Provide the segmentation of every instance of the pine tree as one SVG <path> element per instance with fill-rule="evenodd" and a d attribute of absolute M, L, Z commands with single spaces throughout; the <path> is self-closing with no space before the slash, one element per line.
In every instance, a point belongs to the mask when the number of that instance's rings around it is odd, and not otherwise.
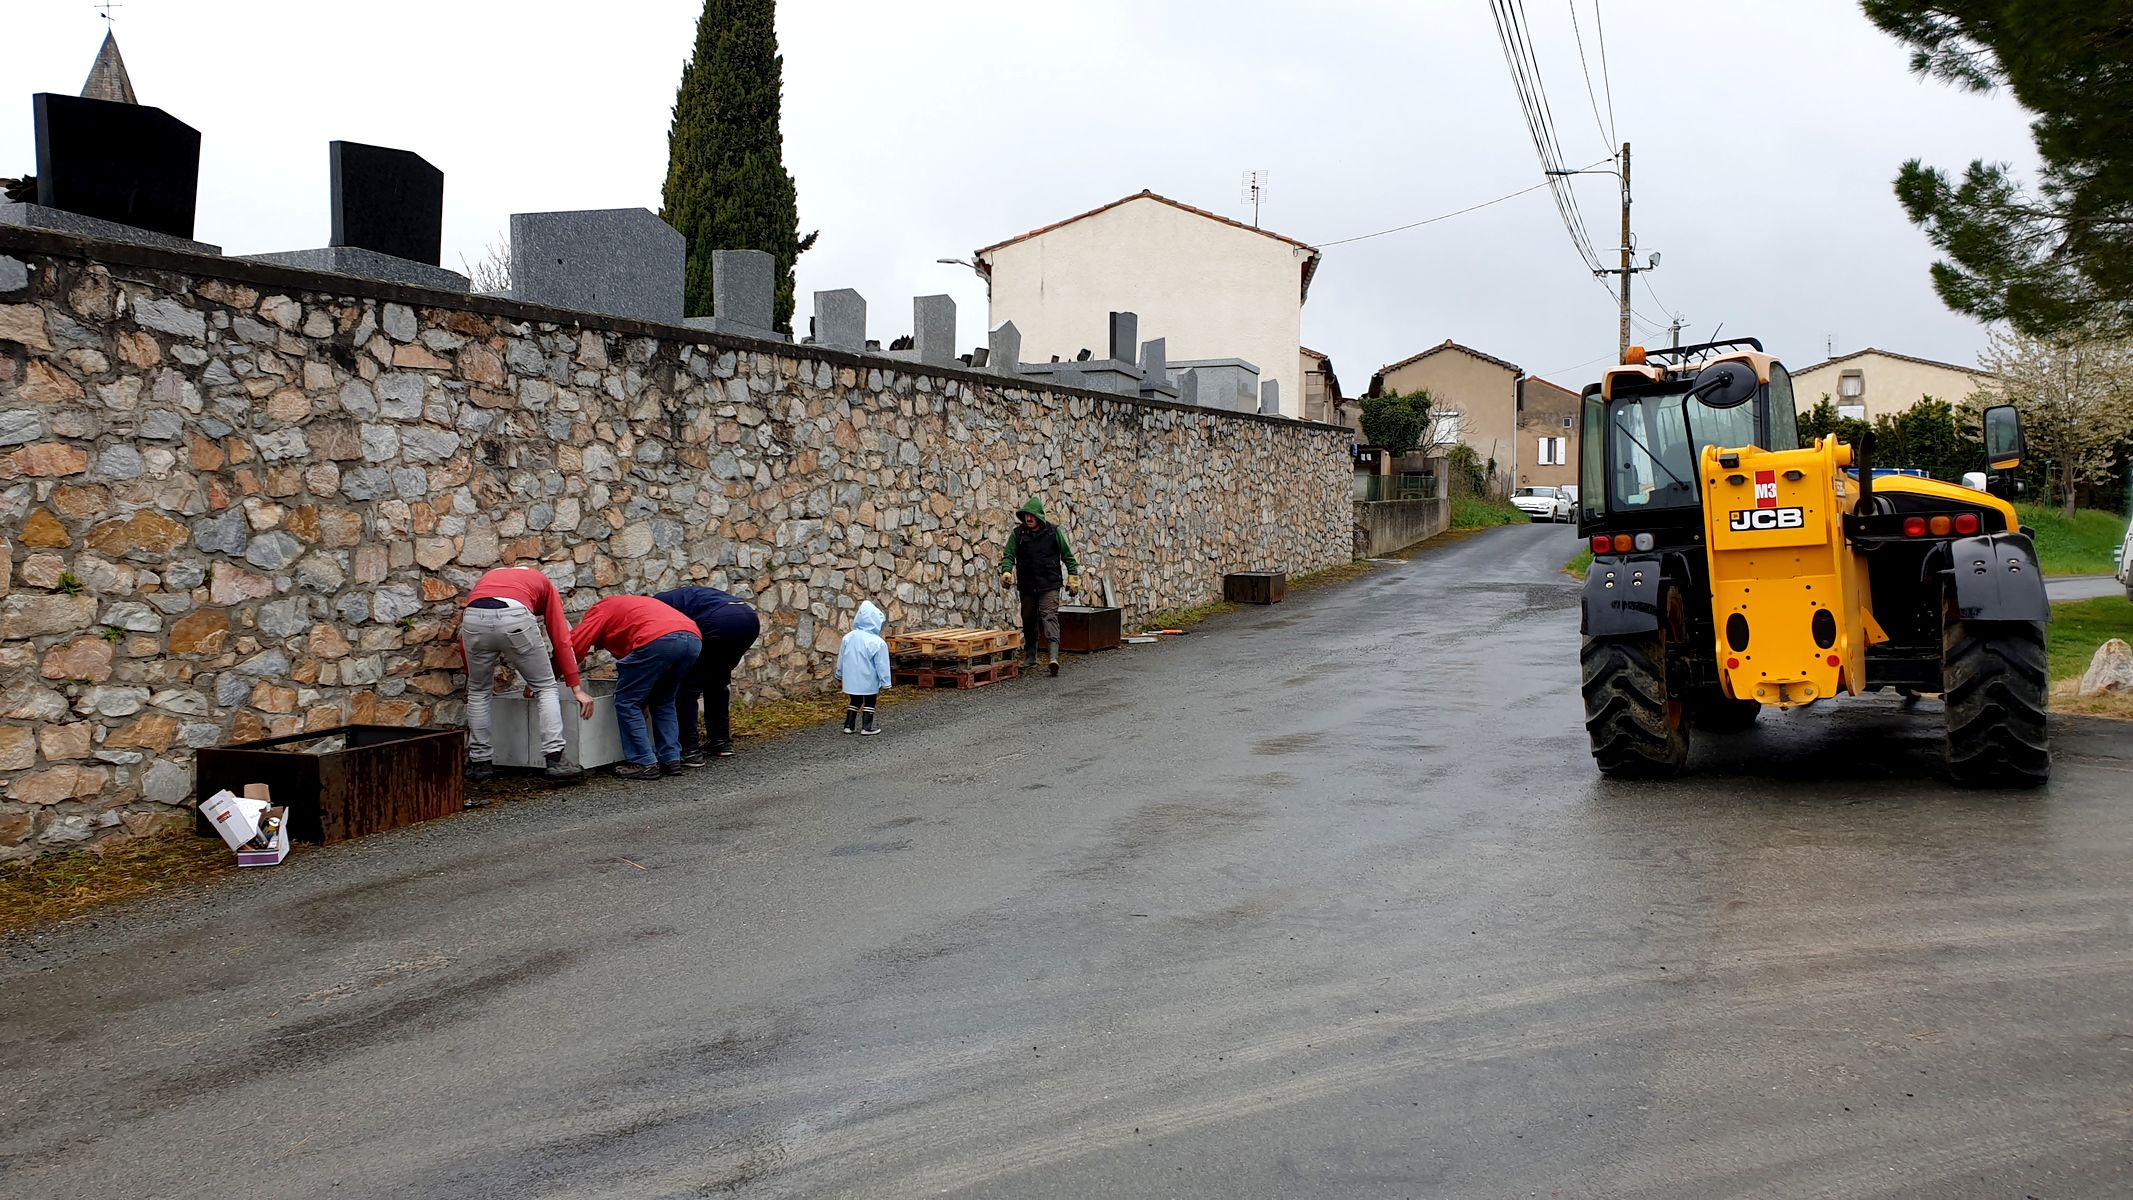
<path fill-rule="evenodd" d="M 688 239 L 685 300 L 688 315 L 707 315 L 712 311 L 714 250 L 758 249 L 775 255 L 779 274 L 774 317 L 778 330 L 789 333 L 795 305 L 794 264 L 814 244 L 816 233 L 798 236 L 795 184 L 783 166 L 780 122 L 782 67 L 774 30 L 775 0 L 706 0 L 698 25 L 693 57 L 684 68 L 674 107 L 661 217 Z"/>

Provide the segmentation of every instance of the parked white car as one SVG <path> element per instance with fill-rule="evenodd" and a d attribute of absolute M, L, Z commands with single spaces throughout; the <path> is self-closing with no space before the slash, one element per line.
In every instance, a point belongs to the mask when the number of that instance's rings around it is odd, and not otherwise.
<path fill-rule="evenodd" d="M 1573 502 L 1563 489 L 1552 486 L 1532 486 L 1517 488 L 1511 496 L 1511 503 L 1525 513 L 1533 521 L 1566 522 L 1574 519 Z"/>
<path fill-rule="evenodd" d="M 2125 586 L 2129 602 L 2133 600 L 2133 522 L 2129 522 L 2129 526 L 2117 554 L 2116 578 Z"/>

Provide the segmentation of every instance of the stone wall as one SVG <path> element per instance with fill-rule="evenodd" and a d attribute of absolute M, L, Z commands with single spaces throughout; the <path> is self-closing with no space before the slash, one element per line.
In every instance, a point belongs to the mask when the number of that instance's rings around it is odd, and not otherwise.
<path fill-rule="evenodd" d="M 1376 557 L 1401 550 L 1444 532 L 1449 522 L 1449 501 L 1439 498 L 1433 499 L 1353 502 L 1354 555 L 1359 558 Z"/>
<path fill-rule="evenodd" d="M 747 596 L 763 613 L 766 635 L 735 677 L 744 698 L 766 698 L 830 687 L 835 648 L 859 599 L 876 599 L 896 627 L 1013 623 L 994 570 L 1010 509 L 1037 493 L 1073 538 L 1088 576 L 1110 581 L 1129 610 L 1158 610 L 1212 598 L 1225 570 L 1320 568 L 1350 556 L 1347 435 L 1334 428 L 1031 385 L 991 375 L 418 290 L 286 268 L 0 229 L 0 590 L 0 858 L 169 822 L 191 798 L 190 752 L 206 745 L 353 722 L 456 723 L 464 713 L 454 623 L 466 587 L 496 563 L 538 562 L 577 613 L 599 596 L 703 581 Z"/>

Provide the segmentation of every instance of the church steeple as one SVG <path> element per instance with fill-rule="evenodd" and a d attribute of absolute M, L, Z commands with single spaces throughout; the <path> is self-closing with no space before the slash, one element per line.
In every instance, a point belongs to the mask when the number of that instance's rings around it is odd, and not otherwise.
<path fill-rule="evenodd" d="M 108 31 L 81 94 L 82 97 L 127 104 L 139 104 L 113 34 Z"/>

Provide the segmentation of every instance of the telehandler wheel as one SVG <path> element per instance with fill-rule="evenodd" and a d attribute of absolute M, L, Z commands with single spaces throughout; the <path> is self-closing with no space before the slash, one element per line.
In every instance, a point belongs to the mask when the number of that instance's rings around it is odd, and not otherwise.
<path fill-rule="evenodd" d="M 2006 788 L 2039 786 L 2048 780 L 2050 769 L 2046 717 L 2049 677 L 2044 630 L 2037 622 L 1961 621 L 1951 600 L 1943 603 L 1943 665 L 1946 736 L 1945 759 L 1954 782 L 1960 786 Z"/>
<path fill-rule="evenodd" d="M 1756 724 L 1763 706 L 1758 701 L 1729 698 L 1718 687 L 1705 687 L 1693 690 L 1689 703 L 1688 713 L 1691 724 L 1697 729 L 1715 733 L 1734 733 L 1748 730 Z"/>
<path fill-rule="evenodd" d="M 1689 745 L 1687 705 L 1668 688 L 1669 631 L 1678 639 L 1687 625 L 1679 592 L 1669 591 L 1665 627 L 1653 633 L 1618 637 L 1586 637 L 1581 650 L 1582 691 L 1589 742 L 1599 770 L 1607 776 L 1626 778 L 1666 778 L 1678 773 L 1687 760 Z"/>

